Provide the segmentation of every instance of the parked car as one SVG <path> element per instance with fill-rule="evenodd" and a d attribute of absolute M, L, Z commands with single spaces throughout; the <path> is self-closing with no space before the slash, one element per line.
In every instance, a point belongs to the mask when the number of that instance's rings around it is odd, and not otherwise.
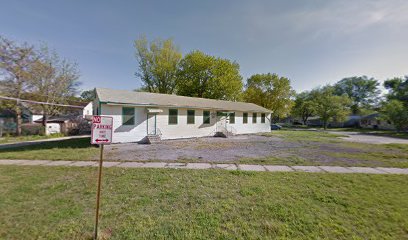
<path fill-rule="evenodd" d="M 282 129 L 282 126 L 281 126 L 277 124 L 272 124 L 271 126 L 271 130 L 278 130 Z"/>

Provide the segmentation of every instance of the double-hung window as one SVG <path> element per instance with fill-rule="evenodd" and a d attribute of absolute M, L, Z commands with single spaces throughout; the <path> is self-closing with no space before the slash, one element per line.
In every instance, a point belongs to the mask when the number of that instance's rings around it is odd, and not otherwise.
<path fill-rule="evenodd" d="M 243 124 L 247 124 L 248 122 L 248 113 L 243 113 Z"/>
<path fill-rule="evenodd" d="M 262 113 L 261 116 L 261 123 L 265 123 L 266 114 L 264 113 Z"/>
<path fill-rule="evenodd" d="M 231 113 L 229 115 L 229 123 L 231 124 L 235 124 L 235 112 Z"/>
<path fill-rule="evenodd" d="M 122 110 L 122 124 L 125 125 L 134 125 L 135 121 L 135 109 L 131 107 L 123 107 Z"/>
<path fill-rule="evenodd" d="M 257 123 L 257 113 L 253 113 L 252 119 L 252 123 Z"/>
<path fill-rule="evenodd" d="M 203 111 L 203 124 L 210 124 L 210 111 Z"/>
<path fill-rule="evenodd" d="M 187 110 L 187 124 L 194 124 L 195 122 L 195 110 Z"/>
<path fill-rule="evenodd" d="M 176 125 L 178 122 L 178 110 L 176 109 L 169 109 L 169 117 L 168 121 L 169 125 Z"/>

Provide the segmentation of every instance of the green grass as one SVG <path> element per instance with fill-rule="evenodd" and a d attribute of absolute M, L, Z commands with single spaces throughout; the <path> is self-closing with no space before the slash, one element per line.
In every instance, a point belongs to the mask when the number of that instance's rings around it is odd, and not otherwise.
<path fill-rule="evenodd" d="M 102 193 L 100 229 L 103 236 L 110 239 L 317 239 L 408 239 L 408 175 L 383 175 L 308 173 L 261 173 L 214 170 L 136 169 L 104 168 Z M 90 168 L 0 166 L 0 239 L 89 239 L 93 229 L 96 180 L 97 168 Z"/>
<path fill-rule="evenodd" d="M 65 136 L 62 134 L 51 134 L 51 135 L 44 136 L 46 135 L 35 135 L 23 136 L 15 137 L 11 136 L 7 136 L 0 138 L 0 144 L 11 143 L 20 142 L 38 140 L 54 138 L 63 137 Z"/>
<path fill-rule="evenodd" d="M 81 138 L 79 139 L 71 139 L 52 142 L 46 142 L 39 144 L 22 147 L 9 148 L 5 149 L 0 149 L 0 153 L 1 159 L 34 159 L 57 160 L 89 160 L 95 158 L 97 155 L 98 149 L 90 144 L 90 138 Z"/>

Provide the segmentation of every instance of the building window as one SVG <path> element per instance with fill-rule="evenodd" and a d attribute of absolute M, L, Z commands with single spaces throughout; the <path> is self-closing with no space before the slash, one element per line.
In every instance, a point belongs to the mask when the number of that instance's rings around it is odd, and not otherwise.
<path fill-rule="evenodd" d="M 178 122 L 178 110 L 176 109 L 169 109 L 169 119 L 168 121 L 169 125 L 176 125 Z"/>
<path fill-rule="evenodd" d="M 257 123 L 257 113 L 253 113 L 252 119 L 252 123 Z"/>
<path fill-rule="evenodd" d="M 243 124 L 247 124 L 248 122 L 248 113 L 243 113 Z"/>
<path fill-rule="evenodd" d="M 134 125 L 135 121 L 135 109 L 133 108 L 127 107 L 123 107 L 122 110 L 122 124 L 125 125 Z"/>
<path fill-rule="evenodd" d="M 261 123 L 265 123 L 265 119 L 266 115 L 267 114 L 263 113 L 261 115 Z"/>
<path fill-rule="evenodd" d="M 229 123 L 231 124 L 235 124 L 235 112 L 231 113 L 229 115 Z"/>
<path fill-rule="evenodd" d="M 194 124 L 195 122 L 195 110 L 187 110 L 187 124 Z"/>
<path fill-rule="evenodd" d="M 203 124 L 210 124 L 210 111 L 203 111 Z"/>

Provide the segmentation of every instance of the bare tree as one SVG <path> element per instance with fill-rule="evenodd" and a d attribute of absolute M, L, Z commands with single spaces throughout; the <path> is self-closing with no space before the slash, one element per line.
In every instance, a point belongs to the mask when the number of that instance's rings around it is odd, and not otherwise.
<path fill-rule="evenodd" d="M 18 44 L 1 36 L 0 37 L 0 88 L 1 94 L 11 97 L 17 98 L 21 98 L 28 86 L 28 78 L 31 66 L 37 59 L 37 57 L 33 46 L 26 43 Z M 15 103 L 11 103 L 16 115 L 16 135 L 21 135 L 21 127 L 22 121 L 21 106 L 18 101 Z"/>
<path fill-rule="evenodd" d="M 67 100 L 74 96 L 77 91 L 77 87 L 81 84 L 78 82 L 79 72 L 77 68 L 77 64 L 61 58 L 55 51 L 49 51 L 48 47 L 44 46 L 39 51 L 39 58 L 34 62 L 30 72 L 30 85 L 33 96 L 38 100 L 49 103 L 67 103 Z M 60 110 L 58 106 L 44 104 L 42 105 L 43 119 L 43 125 L 45 126 L 49 115 L 56 114 Z"/>

